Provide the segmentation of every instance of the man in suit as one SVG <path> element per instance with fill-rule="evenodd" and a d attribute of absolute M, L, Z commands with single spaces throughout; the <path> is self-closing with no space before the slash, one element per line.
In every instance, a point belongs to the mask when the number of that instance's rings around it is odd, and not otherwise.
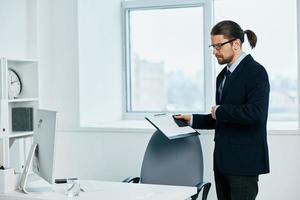
<path fill-rule="evenodd" d="M 254 200 L 258 192 L 258 176 L 269 172 L 269 163 L 266 127 L 268 112 L 269 97 L 270 87 L 267 73 L 263 66 L 254 60 L 251 55 L 246 55 L 241 48 L 244 41 L 244 34 L 246 34 L 251 47 L 254 48 L 257 42 L 257 38 L 254 32 L 250 30 L 243 31 L 239 25 L 232 21 L 221 21 L 212 28 L 211 33 L 211 46 L 213 49 L 213 53 L 220 65 L 225 65 L 224 69 L 218 74 L 216 82 L 216 105 L 212 106 L 210 114 L 179 115 L 177 118 L 187 121 L 194 129 L 215 129 L 214 170 L 215 181 L 218 200 Z"/>

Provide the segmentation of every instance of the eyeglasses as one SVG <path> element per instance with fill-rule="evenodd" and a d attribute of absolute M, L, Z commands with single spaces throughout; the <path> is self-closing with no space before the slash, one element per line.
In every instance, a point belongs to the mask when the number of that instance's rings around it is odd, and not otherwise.
<path fill-rule="evenodd" d="M 222 46 L 235 40 L 237 39 L 235 38 L 233 39 L 232 39 L 228 41 L 221 43 L 209 45 L 209 47 L 211 47 L 216 50 L 220 50 L 222 47 Z"/>

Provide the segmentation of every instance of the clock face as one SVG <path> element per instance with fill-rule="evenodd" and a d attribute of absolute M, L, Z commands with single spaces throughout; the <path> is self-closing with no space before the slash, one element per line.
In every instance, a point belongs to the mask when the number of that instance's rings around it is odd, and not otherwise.
<path fill-rule="evenodd" d="M 22 86 L 20 77 L 18 75 L 15 70 L 9 69 L 8 72 L 8 97 L 9 99 L 13 99 L 19 97 L 20 94 L 22 90 Z"/>

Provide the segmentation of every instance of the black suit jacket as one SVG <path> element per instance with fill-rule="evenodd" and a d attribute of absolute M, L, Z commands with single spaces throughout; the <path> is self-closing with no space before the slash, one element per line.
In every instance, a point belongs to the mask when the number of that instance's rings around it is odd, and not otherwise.
<path fill-rule="evenodd" d="M 251 55 L 247 55 L 236 68 L 225 83 L 222 94 L 222 98 L 219 102 L 219 93 L 216 89 L 216 104 L 219 105 L 216 112 L 217 120 L 214 120 L 210 114 L 206 115 L 197 114 L 193 116 L 193 128 L 200 129 L 215 129 L 215 133 L 214 166 L 214 170 L 218 169 L 222 174 L 232 175 L 253 176 L 269 172 L 269 162 L 267 140 L 266 133 L 267 135 L 266 127 L 268 112 L 269 97 L 270 87 L 267 73 L 263 66 L 256 62 Z M 226 66 L 217 77 L 216 87 L 218 88 L 222 81 L 226 70 Z"/>

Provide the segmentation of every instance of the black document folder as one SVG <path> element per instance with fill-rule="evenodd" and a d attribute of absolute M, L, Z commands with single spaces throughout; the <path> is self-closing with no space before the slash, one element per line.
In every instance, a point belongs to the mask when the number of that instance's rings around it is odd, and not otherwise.
<path fill-rule="evenodd" d="M 175 139 L 185 137 L 194 136 L 199 134 L 197 131 L 186 124 L 186 126 L 184 126 L 184 123 L 186 122 L 180 122 L 178 121 L 176 122 L 172 115 L 168 114 L 157 114 L 157 115 L 146 117 L 144 118 L 147 120 L 157 129 L 163 133 L 164 135 L 170 139 Z"/>

